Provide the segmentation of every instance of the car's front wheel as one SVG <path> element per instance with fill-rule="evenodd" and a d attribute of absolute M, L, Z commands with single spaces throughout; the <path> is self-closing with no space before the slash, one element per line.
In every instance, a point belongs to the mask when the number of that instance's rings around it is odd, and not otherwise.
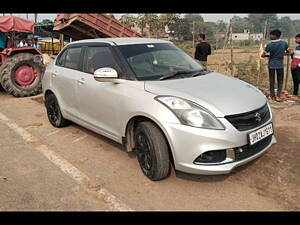
<path fill-rule="evenodd" d="M 170 164 L 168 146 L 166 139 L 160 129 L 156 125 L 151 122 L 145 121 L 147 122 L 140 122 L 137 126 L 134 133 L 135 149 L 140 166 L 143 172 L 149 179 L 154 181 L 161 180 L 165 178 L 169 175 L 171 169 Z"/>
<path fill-rule="evenodd" d="M 59 107 L 57 99 L 53 93 L 49 93 L 51 94 L 46 95 L 45 102 L 46 109 L 47 111 L 47 115 L 50 122 L 54 127 L 63 127 L 67 125 L 69 121 L 64 118 Z"/>

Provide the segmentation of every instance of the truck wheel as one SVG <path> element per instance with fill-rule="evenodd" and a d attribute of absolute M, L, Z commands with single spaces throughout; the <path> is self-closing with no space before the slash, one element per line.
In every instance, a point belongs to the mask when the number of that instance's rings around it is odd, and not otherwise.
<path fill-rule="evenodd" d="M 1 73 L 1 77 L 0 82 L 5 91 L 17 97 L 24 97 L 33 96 L 38 94 L 42 92 L 41 78 L 44 71 L 44 65 L 40 62 L 34 61 L 34 55 L 30 53 L 19 53 L 9 58 L 2 64 L 0 69 Z"/>
<path fill-rule="evenodd" d="M 69 121 L 64 118 L 59 107 L 57 99 L 54 94 L 50 93 L 51 94 L 46 95 L 45 100 L 45 104 L 48 118 L 50 122 L 53 126 L 58 128 L 61 127 L 68 125 Z"/>
<path fill-rule="evenodd" d="M 161 180 L 165 178 L 169 175 L 170 169 L 170 162 L 169 158 L 168 145 L 166 140 L 160 129 L 156 125 L 151 122 L 140 122 L 137 126 L 134 133 L 135 149 L 140 166 L 144 174 L 151 180 L 156 181 Z"/>

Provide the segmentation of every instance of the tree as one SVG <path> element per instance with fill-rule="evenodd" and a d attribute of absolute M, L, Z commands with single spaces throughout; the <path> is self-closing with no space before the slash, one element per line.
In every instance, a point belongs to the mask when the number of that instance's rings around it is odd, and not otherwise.
<path fill-rule="evenodd" d="M 149 32 L 150 37 L 153 31 L 157 34 L 162 25 L 160 24 L 158 15 L 149 13 L 145 13 L 147 14 L 139 14 L 137 19 L 137 23 L 138 25 L 141 29 L 142 34 L 144 35 L 144 29 L 147 25 L 148 26 Z"/>
<path fill-rule="evenodd" d="M 173 25 L 177 24 L 179 22 L 180 18 L 179 14 L 173 14 L 169 13 L 171 14 L 162 14 L 159 16 L 159 20 L 161 24 L 161 25 L 163 28 L 168 27 L 168 28 Z"/>
<path fill-rule="evenodd" d="M 119 20 L 120 22 L 124 24 L 128 27 L 130 27 L 130 28 L 135 26 L 137 22 L 137 18 L 131 15 L 127 14 L 124 15 L 123 14 Z"/>
<path fill-rule="evenodd" d="M 268 22 L 268 26 L 269 30 L 275 29 L 278 28 L 278 18 L 276 14 L 249 14 L 248 16 L 249 22 L 253 25 L 254 31 L 254 32 L 259 33 L 263 32 L 264 28 L 264 26 L 266 19 Z"/>
<path fill-rule="evenodd" d="M 46 25 L 54 25 L 54 22 L 52 20 L 48 19 L 43 19 L 42 21 L 37 24 Z"/>
<path fill-rule="evenodd" d="M 233 26 L 233 32 L 236 33 L 243 33 L 245 29 L 246 30 L 250 30 L 250 32 L 253 32 L 254 31 L 254 27 L 253 24 L 250 23 L 249 18 L 245 17 L 246 18 L 237 17 L 239 16 L 235 16 L 232 18 Z"/>
<path fill-rule="evenodd" d="M 192 23 L 193 21 L 197 22 L 201 23 L 199 22 L 204 22 L 204 21 L 203 17 L 199 14 L 185 14 L 184 17 L 184 19 L 188 20 L 186 21 Z"/>
<path fill-rule="evenodd" d="M 295 36 L 300 33 L 300 20 L 293 20 L 293 26 L 295 30 L 294 36 Z"/>
<path fill-rule="evenodd" d="M 170 26 L 170 25 L 178 23 L 180 18 L 179 15 L 180 14 L 173 14 L 169 13 L 171 14 L 161 14 L 159 17 L 159 19 L 162 25 L 165 26 Z"/>
<path fill-rule="evenodd" d="M 293 22 L 290 18 L 291 17 L 286 16 L 281 18 L 280 18 L 278 22 L 278 27 L 281 31 L 282 33 L 282 37 L 290 37 L 294 36 L 296 32 Z"/>
<path fill-rule="evenodd" d="M 182 40 L 187 40 L 187 36 L 190 35 L 190 28 L 188 23 L 186 19 L 182 18 L 179 18 L 177 22 L 169 25 L 168 27 L 172 34 L 178 38 L 179 40 L 184 39 Z"/>
<path fill-rule="evenodd" d="M 216 22 L 217 32 L 225 32 L 227 27 L 227 25 L 223 20 L 219 20 Z"/>
<path fill-rule="evenodd" d="M 204 33 L 206 36 L 206 40 L 208 41 L 215 42 L 215 34 L 217 30 L 217 28 L 216 23 L 212 22 L 203 22 L 199 28 L 198 33 Z"/>
<path fill-rule="evenodd" d="M 144 29 L 146 26 L 146 24 L 147 26 L 145 17 L 144 15 L 146 14 L 139 14 L 137 18 L 137 22 L 136 22 L 138 27 L 141 29 L 141 34 L 144 35 Z"/>
<path fill-rule="evenodd" d="M 189 32 L 185 34 L 185 38 L 188 40 L 192 40 L 194 34 L 194 37 L 199 33 L 201 32 L 201 27 L 203 27 L 204 21 L 203 17 L 199 14 L 185 14 L 184 17 L 184 26 L 185 26 L 188 28 L 184 30 L 186 30 Z"/>

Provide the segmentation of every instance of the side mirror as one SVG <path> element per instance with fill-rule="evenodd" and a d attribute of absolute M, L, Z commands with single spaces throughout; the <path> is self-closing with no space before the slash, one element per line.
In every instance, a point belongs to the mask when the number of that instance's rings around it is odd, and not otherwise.
<path fill-rule="evenodd" d="M 96 81 L 105 82 L 112 82 L 117 83 L 118 75 L 117 71 L 115 69 L 108 67 L 103 67 L 105 68 L 100 68 L 94 71 L 94 78 Z"/>

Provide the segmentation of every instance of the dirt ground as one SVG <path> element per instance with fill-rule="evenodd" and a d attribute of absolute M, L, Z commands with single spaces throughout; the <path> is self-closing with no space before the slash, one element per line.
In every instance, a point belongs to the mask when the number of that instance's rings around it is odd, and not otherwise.
<path fill-rule="evenodd" d="M 209 211 L 213 210 L 262 211 L 274 211 L 300 210 L 300 105 L 289 103 L 272 103 L 273 112 L 276 118 L 275 133 L 278 143 L 272 146 L 264 155 L 248 164 L 238 168 L 232 173 L 228 175 L 208 176 L 197 176 L 173 171 L 168 179 L 157 182 L 150 181 L 143 175 L 135 158 L 122 151 L 120 145 L 114 142 L 74 124 L 60 129 L 54 128 L 48 121 L 43 104 L 36 98 L 14 98 L 4 93 L 0 93 L 0 113 L 6 116 L 15 124 L 38 139 L 45 146 L 90 179 L 92 185 L 86 186 L 77 183 L 69 176 L 70 172 L 61 168 L 44 156 L 42 152 L 36 151 L 34 146 L 27 143 L 4 121 L 0 119 L 0 210 L 111 210 L 111 202 L 104 197 L 99 197 L 95 191 L 105 188 L 117 199 L 124 203 L 132 210 L 190 210 Z"/>

